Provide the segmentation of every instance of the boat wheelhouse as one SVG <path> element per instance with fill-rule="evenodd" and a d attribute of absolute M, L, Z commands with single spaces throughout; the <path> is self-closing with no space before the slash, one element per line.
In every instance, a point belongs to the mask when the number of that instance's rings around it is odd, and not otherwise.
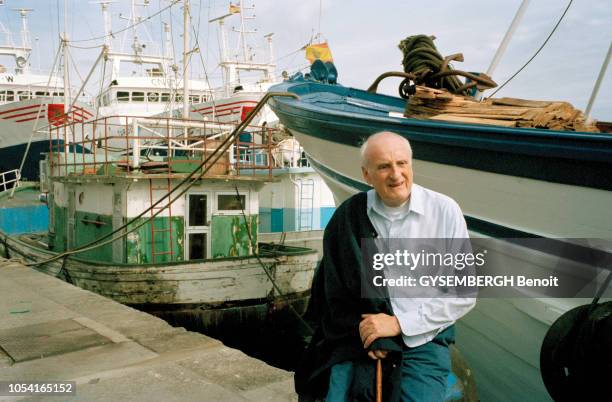
<path fill-rule="evenodd" d="M 244 317 L 260 317 L 262 312 L 292 305 L 304 307 L 317 259 L 316 251 L 305 248 L 262 244 L 258 242 L 259 192 L 264 183 L 271 180 L 271 142 L 259 145 L 240 141 L 234 126 L 167 118 L 133 118 L 126 134 L 126 149 L 118 153 L 110 153 L 105 150 L 93 153 L 73 152 L 66 145 L 51 148 L 44 165 L 42 186 L 47 195 L 49 210 L 49 233 L 8 237 L 5 246 L 10 255 L 20 255 L 41 271 L 60 277 L 80 287 L 157 314 L 193 314 L 215 326 L 221 323 L 225 313 L 240 310 Z M 53 128 L 51 135 L 70 143 L 68 135 L 71 131 L 89 130 L 82 126 L 95 125 L 103 132 L 113 132 L 109 118 L 78 124 Z M 269 175 L 254 175 L 255 170 L 267 171 Z M 271 138 L 271 132 L 257 133 L 264 138 Z M 92 142 L 109 140 L 105 138 L 92 138 Z M 78 145 L 87 148 L 87 139 Z"/>

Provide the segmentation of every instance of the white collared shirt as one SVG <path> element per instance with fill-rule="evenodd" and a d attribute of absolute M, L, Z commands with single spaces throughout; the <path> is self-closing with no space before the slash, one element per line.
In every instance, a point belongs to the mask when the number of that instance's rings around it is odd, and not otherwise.
<path fill-rule="evenodd" d="M 460 208 L 456 202 L 447 196 L 424 188 L 416 184 L 412 184 L 410 200 L 401 207 L 394 208 L 386 207 L 374 189 L 367 192 L 367 214 L 380 238 L 439 238 L 454 239 L 469 238 L 467 227 Z M 409 347 L 416 347 L 431 341 L 437 334 L 454 323 L 458 319 L 467 313 L 476 303 L 476 298 L 411 298 L 390 298 L 393 311 L 399 322 L 404 342 Z"/>

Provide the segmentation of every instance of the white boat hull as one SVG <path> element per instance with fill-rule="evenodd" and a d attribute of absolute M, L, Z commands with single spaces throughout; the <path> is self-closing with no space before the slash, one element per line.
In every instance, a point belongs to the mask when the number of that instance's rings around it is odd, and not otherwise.
<path fill-rule="evenodd" d="M 273 256 L 262 254 L 261 260 L 272 276 L 278 288 L 275 288 L 256 257 L 231 258 L 159 264 L 116 264 L 70 259 L 62 267 L 62 259 L 35 267 L 39 270 L 52 276 L 61 278 L 77 286 L 125 304 L 137 306 L 156 313 L 194 311 L 201 312 L 221 310 L 235 307 L 247 310 L 255 307 L 301 300 L 303 305 L 308 296 L 317 262 L 317 251 L 303 249 L 299 252 Z M 57 254 L 34 246 L 31 240 L 21 240 L 9 237 L 6 241 L 8 246 L 8 255 L 4 244 L 2 253 L 11 257 L 21 257 L 27 262 L 45 260 Z"/>
<path fill-rule="evenodd" d="M 612 192 L 603 190 L 516 177 L 419 160 L 416 154 L 413 163 L 414 181 L 423 186 L 450 196 L 458 202 L 467 218 L 520 232 L 552 238 L 612 238 Z M 550 325 L 565 312 L 582 304 L 589 303 L 591 299 L 550 299 L 522 298 L 518 299 L 481 299 L 474 310 L 458 322 L 457 343 L 474 371 L 480 399 L 484 401 L 519 400 L 551 401 L 539 372 L 539 354 L 542 341 Z M 324 140 L 295 130 L 291 131 L 306 151 L 311 163 L 332 191 L 338 204 L 367 186 L 361 176 L 359 148 Z M 504 255 L 514 268 L 519 260 L 536 276 L 545 276 L 557 267 L 558 258 L 544 258 L 529 250 Z M 471 237 L 483 237 L 482 233 L 470 229 Z"/>
<path fill-rule="evenodd" d="M 52 98 L 37 98 L 28 100 L 19 101 L 0 105 L 0 172 L 19 168 L 28 143 L 31 142 L 28 152 L 28 157 L 25 162 L 21 174 L 22 178 L 33 180 L 38 178 L 39 161 L 41 152 L 49 152 L 49 126 L 54 127 L 52 118 L 50 124 L 50 118 L 55 113 L 63 109 L 63 104 L 54 102 Z M 78 103 L 74 108 L 69 121 L 81 121 L 89 119 L 93 114 L 88 106 Z M 75 132 L 75 137 L 69 140 L 81 141 L 80 133 Z M 58 121 L 54 121 L 56 125 L 63 124 Z"/>

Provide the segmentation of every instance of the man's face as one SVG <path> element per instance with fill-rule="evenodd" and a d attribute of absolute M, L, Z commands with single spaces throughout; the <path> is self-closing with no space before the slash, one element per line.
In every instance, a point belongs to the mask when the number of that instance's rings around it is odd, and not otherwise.
<path fill-rule="evenodd" d="M 409 151 L 404 141 L 400 138 L 393 136 L 381 136 L 368 143 L 365 158 L 366 162 L 366 166 L 362 168 L 363 176 L 367 183 L 373 186 L 376 192 L 387 206 L 395 207 L 401 205 L 409 199 L 413 178 L 412 163 Z"/>

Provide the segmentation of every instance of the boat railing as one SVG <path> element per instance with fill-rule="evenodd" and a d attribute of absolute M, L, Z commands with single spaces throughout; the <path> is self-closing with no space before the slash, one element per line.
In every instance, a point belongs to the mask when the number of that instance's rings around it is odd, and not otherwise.
<path fill-rule="evenodd" d="M 307 160 L 306 155 L 302 147 L 296 139 L 288 138 L 279 142 L 274 149 L 272 153 L 274 160 L 274 168 L 297 168 L 310 167 L 309 161 Z"/>
<path fill-rule="evenodd" d="M 121 174 L 181 174 L 190 173 L 199 166 L 222 145 L 223 141 L 235 130 L 236 124 L 162 117 L 109 116 L 83 122 L 71 122 L 58 126 L 51 127 L 49 135 L 50 150 L 48 158 L 50 176 L 85 175 L 100 175 L 105 176 Z M 248 174 L 254 176 L 257 170 L 267 170 L 269 177 L 272 177 L 273 160 L 272 153 L 275 146 L 272 140 L 275 129 L 249 125 L 248 129 L 237 135 L 231 147 L 214 162 L 207 162 L 200 168 L 208 170 L 206 174 L 235 176 Z"/>
<path fill-rule="evenodd" d="M 14 169 L 4 172 L 0 172 L 0 193 L 11 189 L 16 186 L 19 186 L 20 178 L 20 173 L 19 169 Z"/>

